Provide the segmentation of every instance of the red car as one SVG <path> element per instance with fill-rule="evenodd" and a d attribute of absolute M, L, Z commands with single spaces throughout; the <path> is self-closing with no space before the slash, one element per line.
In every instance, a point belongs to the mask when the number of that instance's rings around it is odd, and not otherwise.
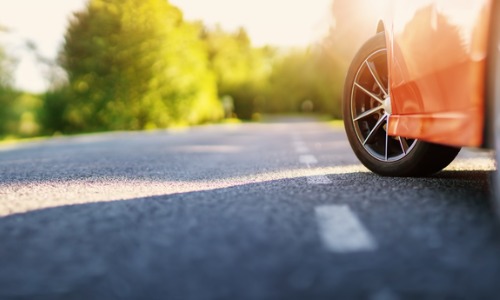
<path fill-rule="evenodd" d="M 500 78 L 500 2 L 491 0 L 397 0 L 390 5 L 388 16 L 374 26 L 375 35 L 364 44 L 354 58 L 349 69 L 344 88 L 343 111 L 345 127 L 350 144 L 360 161 L 373 172 L 388 176 L 421 176 L 438 172 L 452 162 L 462 147 L 493 148 L 500 142 L 500 119 L 493 118 L 500 110 L 500 85 L 495 84 Z"/>

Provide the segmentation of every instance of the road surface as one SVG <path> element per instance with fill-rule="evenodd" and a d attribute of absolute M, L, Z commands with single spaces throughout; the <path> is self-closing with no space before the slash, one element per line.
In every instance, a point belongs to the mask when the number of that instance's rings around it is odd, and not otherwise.
<path fill-rule="evenodd" d="M 361 166 L 350 149 L 343 130 L 313 120 L 284 119 L 273 123 L 206 126 L 183 130 L 98 134 L 0 146 L 0 299 L 358 299 L 381 300 L 412 299 L 500 299 L 500 232 L 491 209 L 489 178 L 496 167 L 490 153 L 464 149 L 458 159 L 443 172 L 428 178 L 384 178 L 371 173 Z"/>

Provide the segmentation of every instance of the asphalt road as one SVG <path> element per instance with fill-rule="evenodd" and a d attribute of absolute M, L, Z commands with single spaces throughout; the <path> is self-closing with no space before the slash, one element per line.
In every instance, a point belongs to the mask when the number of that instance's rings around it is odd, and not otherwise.
<path fill-rule="evenodd" d="M 72 137 L 0 147 L 0 299 L 358 299 L 381 300 L 412 299 L 500 299 L 500 229 L 491 208 L 489 178 L 495 168 L 491 153 L 463 150 L 458 159 L 443 172 L 428 178 L 384 178 L 370 173 L 360 165 L 350 149 L 343 130 L 310 120 L 287 120 L 277 123 L 207 126 L 181 131 L 162 131 L 146 133 L 117 133 Z"/>

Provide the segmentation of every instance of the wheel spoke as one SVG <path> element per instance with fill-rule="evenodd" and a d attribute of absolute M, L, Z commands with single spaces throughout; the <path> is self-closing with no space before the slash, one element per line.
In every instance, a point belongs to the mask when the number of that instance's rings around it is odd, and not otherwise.
<path fill-rule="evenodd" d="M 356 117 L 353 121 L 356 122 L 379 111 L 379 110 L 383 109 L 383 106 L 377 106 L 377 107 L 370 109 L 366 111 L 365 111 Z"/>
<path fill-rule="evenodd" d="M 384 164 L 401 160 L 405 158 L 415 147 L 417 140 L 398 136 L 391 136 L 388 131 L 389 124 L 391 123 L 390 90 L 387 78 L 387 53 L 386 49 L 375 49 L 371 54 L 367 56 L 357 68 L 357 72 L 351 84 L 350 93 L 350 116 L 351 124 L 354 125 L 354 132 L 360 144 L 364 149 L 367 155 Z"/>
<path fill-rule="evenodd" d="M 401 148 L 403 152 L 403 154 L 405 154 L 406 155 L 409 148 L 408 142 L 406 138 L 400 137 L 399 136 L 399 141 Z"/>
<path fill-rule="evenodd" d="M 365 93 L 375 100 L 379 102 L 380 104 L 384 104 L 384 101 L 381 99 L 376 95 L 371 92 L 356 82 L 353 84 L 360 89 Z"/>
<path fill-rule="evenodd" d="M 385 138 L 385 161 L 388 161 L 388 148 L 389 136 L 387 131 L 386 129 Z M 389 119 L 388 117 L 387 120 L 387 124 L 388 126 Z"/>
<path fill-rule="evenodd" d="M 388 94 L 377 71 L 374 63 L 372 61 L 371 63 L 367 61 L 365 62 L 366 64 L 368 69 L 375 81 L 378 86 L 383 93 L 386 98 L 388 95 Z"/>
<path fill-rule="evenodd" d="M 363 145 L 365 145 L 370 142 L 371 142 L 374 137 L 376 132 L 382 127 L 387 118 L 387 115 L 384 114 L 377 122 L 373 128 L 370 132 L 367 137 L 363 143 Z"/>

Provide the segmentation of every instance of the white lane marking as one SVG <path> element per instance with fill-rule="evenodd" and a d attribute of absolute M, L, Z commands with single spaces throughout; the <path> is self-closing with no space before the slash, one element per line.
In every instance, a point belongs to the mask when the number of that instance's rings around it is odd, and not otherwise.
<path fill-rule="evenodd" d="M 299 153 L 307 153 L 309 152 L 309 148 L 305 145 L 305 143 L 299 140 L 297 140 L 293 142 L 294 147 L 296 152 Z"/>
<path fill-rule="evenodd" d="M 298 153 L 307 153 L 309 152 L 309 148 L 305 146 L 295 146 L 295 151 Z"/>
<path fill-rule="evenodd" d="M 292 140 L 296 141 L 300 140 L 300 135 L 296 133 L 295 133 L 291 135 Z"/>
<path fill-rule="evenodd" d="M 326 248 L 330 251 L 338 253 L 343 253 L 367 251 L 373 251 L 377 249 L 377 245 L 374 239 L 368 231 L 364 227 L 360 221 L 347 205 L 330 205 L 328 206 L 320 206 L 315 208 L 316 217 L 320 232 L 320 236 Z"/>
<path fill-rule="evenodd" d="M 331 184 L 332 182 L 329 178 L 323 175 L 319 175 L 317 176 L 313 176 L 307 177 L 307 182 L 310 184 L 320 185 L 323 184 Z"/>
<path fill-rule="evenodd" d="M 299 160 L 300 162 L 309 166 L 312 164 L 314 164 L 319 163 L 314 155 L 301 155 L 299 158 Z"/>
<path fill-rule="evenodd" d="M 316 164 L 319 162 L 314 155 L 306 154 L 305 153 L 309 153 L 309 149 L 304 143 L 304 142 L 297 138 L 293 142 L 295 149 L 296 153 L 301 153 L 303 154 L 299 158 L 300 162 L 307 165 L 310 169 L 312 164 Z M 312 176 L 307 177 L 308 184 L 317 185 L 327 184 L 331 184 L 333 182 L 329 178 L 323 175 L 318 175 Z"/>

